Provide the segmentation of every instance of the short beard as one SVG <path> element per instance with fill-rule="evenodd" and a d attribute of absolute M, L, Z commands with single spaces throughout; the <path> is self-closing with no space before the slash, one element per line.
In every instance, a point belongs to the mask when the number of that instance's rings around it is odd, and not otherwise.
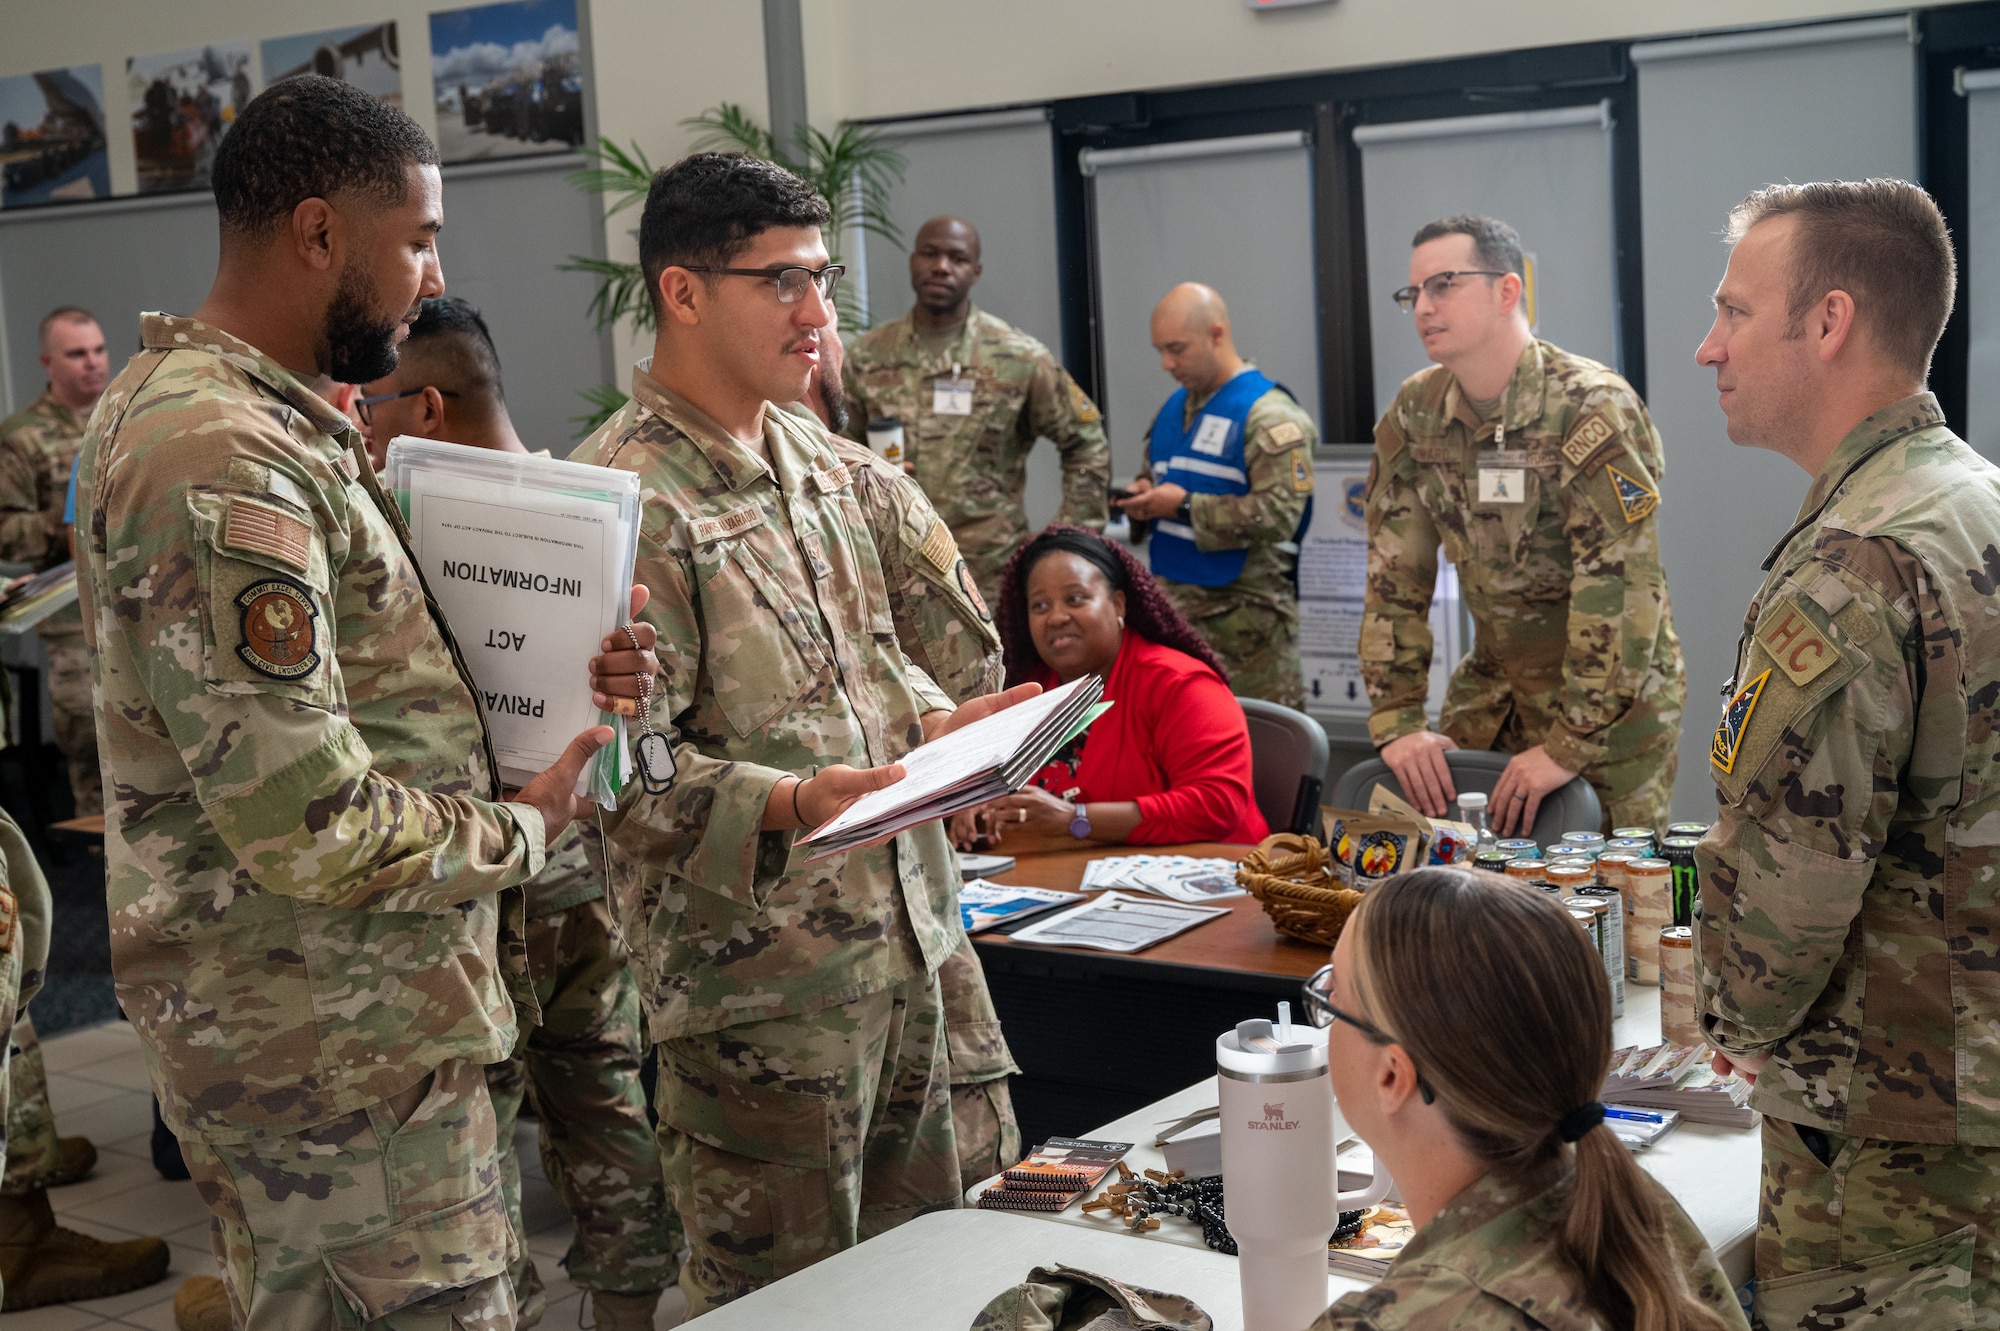
<path fill-rule="evenodd" d="M 375 286 L 351 263 L 343 267 L 338 286 L 325 313 L 322 334 L 327 347 L 328 373 L 336 382 L 352 384 L 369 383 L 393 373 L 399 360 L 395 337 L 401 318 L 380 316 L 372 311 L 379 295 Z"/>
<path fill-rule="evenodd" d="M 816 377 L 815 387 L 821 403 L 825 424 L 830 434 L 845 435 L 850 418 L 844 394 L 838 381 L 829 386 L 823 363 Z"/>

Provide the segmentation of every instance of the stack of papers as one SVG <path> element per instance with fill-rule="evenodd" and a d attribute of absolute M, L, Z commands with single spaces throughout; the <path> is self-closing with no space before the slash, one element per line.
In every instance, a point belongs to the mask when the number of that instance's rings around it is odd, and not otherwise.
<path fill-rule="evenodd" d="M 1680 1121 L 1681 1115 L 1673 1110 L 1651 1110 L 1620 1105 L 1609 1105 L 1606 1110 L 1604 1125 L 1629 1149 L 1635 1151 L 1648 1147 L 1665 1135 Z"/>
<path fill-rule="evenodd" d="M 1146 892 L 1180 902 L 1199 903 L 1248 894 L 1236 881 L 1236 862 L 1221 858 L 1139 854 L 1104 858 L 1087 862 L 1081 887 L 1085 890 L 1122 889 Z"/>
<path fill-rule="evenodd" d="M 865 795 L 798 843 L 812 849 L 807 864 L 884 841 L 905 829 L 978 805 L 1021 788 L 1065 744 L 1111 705 L 1100 702 L 1105 681 L 1094 674 L 983 718 L 914 749 L 900 760 L 906 775 L 896 783 Z"/>
<path fill-rule="evenodd" d="M 1351 1238 L 1329 1244 L 1329 1270 L 1372 1280 L 1381 1279 L 1391 1263 L 1415 1237 L 1416 1228 L 1404 1206 L 1385 1202 L 1370 1210 L 1364 1218 L 1362 1230 Z"/>
<path fill-rule="evenodd" d="M 1606 1104 L 1675 1112 L 1689 1121 L 1727 1127 L 1746 1128 L 1756 1125 L 1758 1114 L 1747 1105 L 1751 1087 L 1738 1075 L 1717 1076 L 1711 1064 L 1712 1054 L 1706 1047 L 1661 1045 L 1649 1047 L 1627 1047 L 1616 1050 L 1600 1097 Z"/>
<path fill-rule="evenodd" d="M 76 566 L 73 561 L 67 561 L 39 574 L 21 577 L 7 583 L 0 593 L 0 633 L 13 634 L 23 633 L 77 600 Z"/>
<path fill-rule="evenodd" d="M 631 769 L 622 720 L 593 706 L 587 668 L 601 641 L 627 620 L 638 535 L 640 501 L 637 475 L 593 465 L 400 436 L 389 444 L 384 475 L 408 521 L 412 550 L 431 595 L 443 610 L 479 694 L 503 784 L 518 787 L 553 763 L 576 735 L 595 724 L 611 725 L 618 736 L 585 769 L 574 792 L 611 808 Z M 656 717 L 656 728 L 669 729 L 668 718 Z"/>
<path fill-rule="evenodd" d="M 959 895 L 959 904 L 966 933 L 975 933 L 1000 924 L 1023 919 L 1083 901 L 1083 894 L 1040 888 L 1007 886 L 976 878 L 962 885 Z"/>
<path fill-rule="evenodd" d="M 1144 899 L 1107 891 L 1084 905 L 1032 924 L 1012 936 L 1017 942 L 1089 948 L 1122 953 L 1135 953 L 1228 912 L 1228 908 L 1185 905 L 1177 902 Z"/>
<path fill-rule="evenodd" d="M 956 858 L 961 877 L 969 881 L 974 878 L 987 878 L 1013 870 L 1017 864 L 1016 857 L 1004 855 L 966 852 L 959 852 Z"/>

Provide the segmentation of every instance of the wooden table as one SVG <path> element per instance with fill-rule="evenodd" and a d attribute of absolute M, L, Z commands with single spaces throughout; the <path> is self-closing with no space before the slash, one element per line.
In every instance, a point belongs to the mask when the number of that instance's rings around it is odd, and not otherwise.
<path fill-rule="evenodd" d="M 1134 955 L 1025 943 L 988 932 L 974 937 L 1009 1044 L 1024 1073 L 1013 1082 L 1015 1105 L 1029 1146 L 1050 1136 L 1076 1136 L 1095 1125 L 1118 1118 L 1214 1073 L 1214 1038 L 1245 1018 L 1275 1013 L 1275 1002 L 1288 999 L 1299 1012 L 1299 982 L 1327 961 L 1327 950 L 1278 935 L 1259 903 L 1247 896 L 1220 901 L 1231 913 Z M 1002 847 L 1018 861 L 1014 871 L 993 877 L 1001 883 L 1076 890 L 1089 860 L 1136 853 L 1174 854 L 1239 859 L 1251 848 L 1216 843 L 1160 847 L 1097 846 L 1028 853 Z"/>

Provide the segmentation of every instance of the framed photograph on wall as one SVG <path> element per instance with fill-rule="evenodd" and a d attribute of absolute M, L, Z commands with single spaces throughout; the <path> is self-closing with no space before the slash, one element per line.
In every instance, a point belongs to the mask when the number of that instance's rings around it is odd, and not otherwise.
<path fill-rule="evenodd" d="M 148 193 L 208 188 L 214 153 L 227 129 L 254 94 L 250 70 L 251 47 L 246 42 L 217 44 L 179 52 L 127 59 L 128 80 L 139 193 Z"/>
<path fill-rule="evenodd" d="M 0 78 L 0 208 L 108 197 L 110 190 L 101 65 L 96 64 Z"/>
<path fill-rule="evenodd" d="M 584 140 L 583 87 L 575 0 L 516 0 L 431 14 L 430 30 L 438 144 L 445 163 L 573 150 Z"/>
<path fill-rule="evenodd" d="M 342 80 L 401 110 L 403 103 L 402 73 L 396 22 L 354 26 L 265 40 L 261 46 L 262 68 L 266 87 L 291 76 L 312 73 Z"/>

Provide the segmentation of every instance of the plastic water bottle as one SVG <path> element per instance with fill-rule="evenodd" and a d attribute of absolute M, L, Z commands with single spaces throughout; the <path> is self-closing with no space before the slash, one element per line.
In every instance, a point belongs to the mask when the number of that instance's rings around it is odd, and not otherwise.
<path fill-rule="evenodd" d="M 1477 831 L 1477 843 L 1474 849 L 1475 861 L 1477 854 L 1497 849 L 1497 838 L 1489 826 L 1487 818 L 1488 796 L 1481 792 L 1464 792 L 1458 796 L 1457 801 L 1462 821 L 1471 824 Z"/>

